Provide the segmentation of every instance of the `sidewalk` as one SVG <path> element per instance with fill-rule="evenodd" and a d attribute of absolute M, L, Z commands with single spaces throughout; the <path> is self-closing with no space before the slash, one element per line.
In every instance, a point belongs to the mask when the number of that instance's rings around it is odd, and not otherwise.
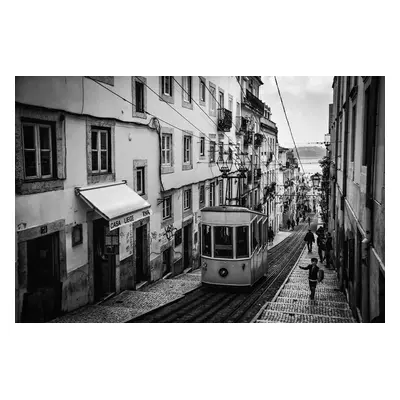
<path fill-rule="evenodd" d="M 295 231 L 291 231 L 283 230 L 284 231 L 279 231 L 275 236 L 272 244 L 268 244 L 268 250 L 272 249 L 274 247 L 289 236 Z"/>
<path fill-rule="evenodd" d="M 121 323 L 143 314 L 184 297 L 185 294 L 194 290 L 201 285 L 201 271 L 198 269 L 186 274 L 179 275 L 171 279 L 162 279 L 148 286 L 146 286 L 136 291 L 126 290 L 98 305 L 90 305 L 86 306 L 50 321 L 53 323 Z"/>
<path fill-rule="evenodd" d="M 309 300 L 310 293 L 308 279 L 308 271 L 302 270 L 297 266 L 307 266 L 310 262 L 311 257 L 318 258 L 317 249 L 314 245 L 313 253 L 308 253 L 306 246 L 288 277 L 272 301 L 265 304 L 252 322 L 263 323 L 272 323 L 276 322 L 289 323 L 357 323 L 354 319 L 344 294 L 339 291 L 337 278 L 335 270 L 327 269 L 324 264 L 320 263 L 318 265 L 324 272 L 324 281 L 318 284 L 316 289 L 315 300 Z"/>

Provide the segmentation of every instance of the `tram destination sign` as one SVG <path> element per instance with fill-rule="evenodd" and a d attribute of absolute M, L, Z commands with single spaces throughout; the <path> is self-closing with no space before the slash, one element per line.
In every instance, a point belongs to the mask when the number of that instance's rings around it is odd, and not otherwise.
<path fill-rule="evenodd" d="M 109 227 L 110 231 L 118 228 L 127 224 L 133 223 L 137 221 L 152 215 L 152 213 L 151 209 L 147 209 L 145 210 L 141 210 L 130 213 L 120 217 L 114 218 L 109 221 Z"/>

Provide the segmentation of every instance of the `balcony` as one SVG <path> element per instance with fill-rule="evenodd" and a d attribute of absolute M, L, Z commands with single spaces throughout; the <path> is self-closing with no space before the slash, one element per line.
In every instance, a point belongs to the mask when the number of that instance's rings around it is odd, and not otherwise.
<path fill-rule="evenodd" d="M 262 134 L 256 133 L 254 139 L 254 147 L 260 147 L 262 144 L 264 138 Z"/>
<path fill-rule="evenodd" d="M 249 90 L 246 90 L 246 95 L 245 100 L 244 102 L 255 110 L 262 115 L 264 114 L 264 108 L 265 104 L 256 96 L 252 94 Z"/>
<path fill-rule="evenodd" d="M 218 111 L 218 130 L 224 132 L 229 132 L 232 126 L 232 113 L 231 111 L 224 108 L 219 108 Z"/>
<path fill-rule="evenodd" d="M 243 142 L 245 146 L 251 145 L 252 143 L 252 133 L 248 132 L 247 132 L 244 137 L 244 142 Z"/>

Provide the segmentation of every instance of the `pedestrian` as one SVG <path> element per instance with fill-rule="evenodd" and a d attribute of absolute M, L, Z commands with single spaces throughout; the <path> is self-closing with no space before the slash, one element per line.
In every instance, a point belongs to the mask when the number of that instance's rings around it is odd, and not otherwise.
<path fill-rule="evenodd" d="M 325 259 L 326 243 L 325 234 L 323 233 L 319 235 L 318 234 L 317 243 L 318 249 L 318 253 L 320 260 L 321 264 Z"/>
<path fill-rule="evenodd" d="M 331 233 L 328 232 L 327 236 L 326 245 L 326 265 L 329 269 L 330 268 L 331 260 L 331 252 L 333 249 L 333 245 L 332 240 Z"/>
<path fill-rule="evenodd" d="M 297 225 L 299 225 L 299 221 L 300 219 L 299 215 L 297 215 L 296 220 Z"/>
<path fill-rule="evenodd" d="M 313 234 L 311 230 L 310 228 L 304 239 L 304 241 L 306 241 L 307 242 L 308 250 L 309 253 L 312 252 L 312 245 L 315 241 L 314 235 Z"/>
<path fill-rule="evenodd" d="M 268 242 L 272 244 L 273 244 L 274 237 L 274 233 L 271 224 L 268 229 Z"/>
<path fill-rule="evenodd" d="M 324 229 L 322 225 L 317 229 L 316 233 L 318 236 L 322 234 L 324 234 Z"/>
<path fill-rule="evenodd" d="M 288 219 L 287 222 L 287 229 L 290 230 L 291 224 L 290 219 Z"/>
<path fill-rule="evenodd" d="M 310 227 L 311 220 L 309 216 L 308 219 L 307 219 L 309 227 Z"/>
<path fill-rule="evenodd" d="M 294 230 L 295 224 L 295 222 L 293 218 L 291 222 L 292 230 Z"/>
<path fill-rule="evenodd" d="M 317 264 L 318 263 L 318 259 L 313 257 L 312 259 L 311 257 L 311 264 L 310 264 L 306 267 L 299 266 L 299 268 L 305 270 L 309 270 L 309 285 L 311 294 L 310 295 L 310 299 L 314 301 L 316 287 L 318 282 L 318 276 L 319 268 Z"/>

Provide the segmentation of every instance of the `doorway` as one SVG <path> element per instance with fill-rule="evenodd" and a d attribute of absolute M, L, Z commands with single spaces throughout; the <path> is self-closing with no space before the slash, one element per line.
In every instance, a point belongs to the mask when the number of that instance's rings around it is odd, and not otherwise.
<path fill-rule="evenodd" d="M 145 248 L 144 243 L 145 231 L 145 227 L 143 226 L 139 226 L 141 227 L 136 228 L 136 247 L 135 251 L 136 257 L 135 256 L 136 266 L 136 284 L 147 280 L 147 279 L 144 268 L 144 252 Z"/>
<path fill-rule="evenodd" d="M 116 278 L 115 274 L 116 266 L 115 254 L 109 254 L 106 250 L 105 236 L 108 231 L 108 222 L 102 218 L 97 220 L 93 221 L 93 238 L 94 260 L 94 296 L 96 302 L 101 301 L 115 292 L 115 284 Z"/>
<path fill-rule="evenodd" d="M 184 227 L 183 238 L 183 269 L 189 268 L 191 262 L 192 234 L 192 224 L 190 223 Z"/>
<path fill-rule="evenodd" d="M 164 276 L 171 272 L 171 247 L 170 247 L 163 251 L 162 259 L 163 265 L 163 276 Z"/>
<path fill-rule="evenodd" d="M 61 306 L 61 293 L 62 285 L 60 281 L 59 246 L 59 234 L 56 232 L 27 241 L 27 250 L 28 292 L 25 297 L 24 301 L 22 319 L 23 322 L 46 322 L 56 317 L 60 314 Z"/>

